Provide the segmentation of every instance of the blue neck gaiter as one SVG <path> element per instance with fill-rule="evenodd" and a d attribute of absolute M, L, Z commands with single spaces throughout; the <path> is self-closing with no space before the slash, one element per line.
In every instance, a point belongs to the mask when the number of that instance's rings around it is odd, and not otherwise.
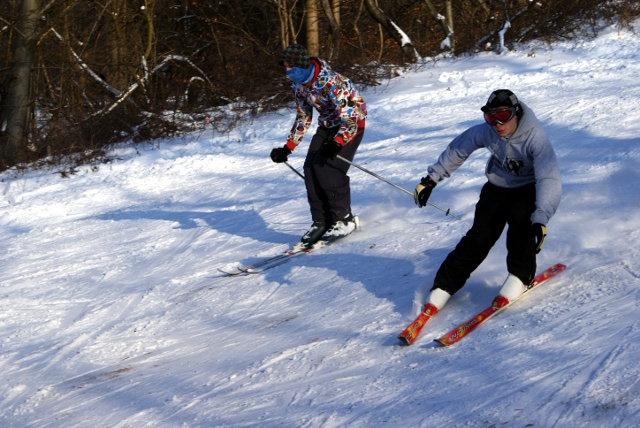
<path fill-rule="evenodd" d="M 315 69 L 313 65 L 311 65 L 305 69 L 297 67 L 292 68 L 286 71 L 287 76 L 294 82 L 301 84 L 306 84 L 310 82 L 313 77 Z"/>

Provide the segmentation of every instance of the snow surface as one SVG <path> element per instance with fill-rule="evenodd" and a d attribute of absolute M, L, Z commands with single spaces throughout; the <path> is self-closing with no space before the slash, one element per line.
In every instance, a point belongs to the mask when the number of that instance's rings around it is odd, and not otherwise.
<path fill-rule="evenodd" d="M 232 269 L 280 252 L 298 240 L 311 223 L 302 180 L 287 167 L 270 162 L 269 150 L 282 144 L 294 117 L 291 109 L 265 115 L 225 136 L 214 133 L 210 126 L 185 138 L 119 146 L 109 154 L 119 159 L 95 168 L 83 167 L 66 179 L 54 170 L 8 171 L 0 175 L 0 231 L 4 249 L 0 255 L 0 426 L 7 427 L 631 427 L 640 426 L 640 22 L 634 32 L 609 28 L 594 40 L 527 46 L 500 56 L 491 53 L 430 63 L 364 93 L 369 109 L 368 129 L 354 162 L 411 191 L 452 138 L 481 119 L 480 107 L 495 88 L 510 88 L 538 114 L 554 144 L 563 174 L 564 194 L 559 210 L 548 226 L 549 238 L 539 257 L 540 270 L 560 261 L 569 269 L 450 348 L 437 348 L 432 340 L 488 306 L 506 276 L 503 238 L 465 286 L 431 322 L 413 347 L 400 347 L 395 336 L 417 315 L 440 263 L 471 225 L 488 152 L 478 152 L 448 180 L 435 188 L 431 201 L 462 217 L 458 221 L 429 206 L 419 210 L 409 195 L 353 167 L 351 171 L 354 211 L 361 217 L 362 229 L 339 244 L 292 260 L 261 275 L 223 279 L 216 268 Z M 289 161 L 300 169 L 309 135 Z"/>

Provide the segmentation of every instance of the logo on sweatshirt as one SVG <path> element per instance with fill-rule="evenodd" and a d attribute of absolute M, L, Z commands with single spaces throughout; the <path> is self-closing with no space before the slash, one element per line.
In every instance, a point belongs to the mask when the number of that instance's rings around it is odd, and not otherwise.
<path fill-rule="evenodd" d="M 506 164 L 507 170 L 515 175 L 520 175 L 521 169 L 524 165 L 524 162 L 520 160 L 507 158 L 506 160 Z"/>

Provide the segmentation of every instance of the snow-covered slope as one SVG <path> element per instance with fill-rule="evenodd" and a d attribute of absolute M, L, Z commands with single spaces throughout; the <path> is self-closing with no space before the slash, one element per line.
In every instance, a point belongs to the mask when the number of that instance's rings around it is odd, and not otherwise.
<path fill-rule="evenodd" d="M 434 348 L 432 340 L 490 304 L 506 274 L 504 239 L 412 347 L 399 347 L 395 336 L 416 316 L 441 261 L 470 227 L 488 153 L 476 153 L 455 175 L 435 188 L 431 201 L 462 217 L 458 221 L 431 207 L 417 209 L 410 196 L 359 170 L 351 168 L 354 211 L 361 216 L 362 229 L 340 243 L 252 277 L 222 278 L 216 268 L 230 268 L 281 252 L 311 225 L 302 180 L 285 166 L 270 162 L 270 148 L 282 145 L 293 118 L 291 110 L 261 117 L 228 135 L 216 135 L 210 128 L 185 138 L 113 150 L 119 160 L 63 178 L 54 171 L 4 172 L 0 177 L 0 424 L 5 427 L 500 427 L 637 427 L 640 419 L 640 36 L 611 27 L 595 40 L 523 48 L 500 56 L 488 53 L 465 59 L 448 59 L 426 65 L 364 93 L 370 111 L 366 135 L 354 162 L 411 191 L 451 138 L 482 119 L 479 109 L 493 89 L 509 88 L 534 109 L 554 143 L 563 174 L 564 194 L 560 209 L 548 225 L 549 239 L 538 260 L 541 269 L 559 261 L 569 266 L 565 272 L 451 348 Z M 309 137 L 289 160 L 300 169 Z"/>

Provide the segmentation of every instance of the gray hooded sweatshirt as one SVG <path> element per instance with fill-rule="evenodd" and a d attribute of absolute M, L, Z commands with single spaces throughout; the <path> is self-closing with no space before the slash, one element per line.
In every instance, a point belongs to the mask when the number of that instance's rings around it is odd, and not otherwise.
<path fill-rule="evenodd" d="M 536 208 L 531 217 L 531 222 L 546 225 L 558 208 L 562 194 L 560 174 L 556 156 L 552 146 L 533 111 L 520 101 L 524 113 L 514 134 L 507 138 L 500 137 L 489 124 L 484 123 L 471 127 L 454 139 L 440 156 L 437 162 L 428 168 L 429 177 L 437 183 L 448 177 L 463 164 L 473 152 L 481 148 L 487 148 L 491 154 L 486 166 L 485 173 L 490 183 L 503 188 L 517 188 L 534 182 L 536 187 Z"/>

